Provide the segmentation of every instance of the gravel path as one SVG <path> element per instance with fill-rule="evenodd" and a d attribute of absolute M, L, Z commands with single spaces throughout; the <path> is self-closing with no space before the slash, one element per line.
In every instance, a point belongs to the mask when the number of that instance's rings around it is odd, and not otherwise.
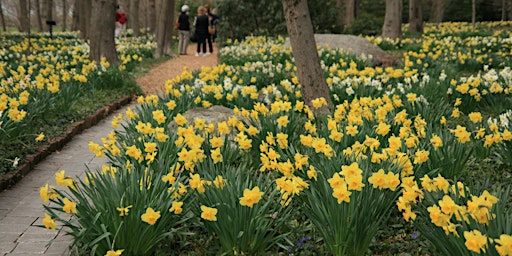
<path fill-rule="evenodd" d="M 135 79 L 146 95 L 155 94 L 161 94 L 165 92 L 164 86 L 166 81 L 180 75 L 185 67 L 191 71 L 200 70 L 202 66 L 210 66 L 212 67 L 218 64 L 217 54 L 219 50 L 214 42 L 214 54 L 205 57 L 201 56 L 197 57 L 195 55 L 197 44 L 192 44 L 188 46 L 187 55 L 180 55 L 154 67 L 145 76 Z"/>

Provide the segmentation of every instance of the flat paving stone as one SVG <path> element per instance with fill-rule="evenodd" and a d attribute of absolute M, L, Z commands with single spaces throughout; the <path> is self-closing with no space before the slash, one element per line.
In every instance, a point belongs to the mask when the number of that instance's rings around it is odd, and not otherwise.
<path fill-rule="evenodd" d="M 6 255 L 14 250 L 14 249 L 17 245 L 17 243 L 10 241 L 12 242 L 0 242 L 0 255 Z"/>
<path fill-rule="evenodd" d="M 30 242 L 24 242 L 18 243 L 16 247 L 12 252 L 13 253 L 23 253 L 26 255 L 31 255 L 44 254 L 47 249 L 47 247 L 48 241 L 32 241 Z"/>

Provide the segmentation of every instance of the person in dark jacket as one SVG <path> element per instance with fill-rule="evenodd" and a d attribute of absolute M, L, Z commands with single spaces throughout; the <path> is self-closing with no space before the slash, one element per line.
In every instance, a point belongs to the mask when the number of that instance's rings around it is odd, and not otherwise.
<path fill-rule="evenodd" d="M 218 18 L 216 14 L 210 8 L 208 4 L 205 4 L 206 12 L 209 18 L 209 26 L 213 26 L 216 27 L 218 21 L 217 20 Z M 207 43 L 209 48 L 209 52 L 212 53 L 213 53 L 213 46 L 212 42 L 215 40 L 216 34 L 217 33 L 211 34 L 209 33 L 207 37 Z"/>
<path fill-rule="evenodd" d="M 211 54 L 206 52 L 206 40 L 208 35 L 209 35 L 208 31 L 208 27 L 209 21 L 208 16 L 206 13 L 206 9 L 203 5 L 198 8 L 198 14 L 194 22 L 195 27 L 195 31 L 197 38 L 197 48 L 196 55 L 194 56 L 199 56 L 202 49 L 203 56 L 207 56 Z"/>
<path fill-rule="evenodd" d="M 189 6 L 184 4 L 181 8 L 181 12 L 178 18 L 178 22 L 179 26 L 178 25 L 179 35 L 179 54 L 182 55 L 186 55 L 187 53 L 187 47 L 189 42 L 190 34 L 190 25 L 188 13 L 189 11 Z"/>

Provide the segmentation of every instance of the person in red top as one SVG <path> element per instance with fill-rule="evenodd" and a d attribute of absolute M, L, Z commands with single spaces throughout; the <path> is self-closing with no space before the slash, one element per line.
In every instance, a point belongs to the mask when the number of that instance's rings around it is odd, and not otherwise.
<path fill-rule="evenodd" d="M 116 20 L 115 37 L 118 37 L 126 33 L 124 33 L 126 26 L 126 14 L 121 10 L 119 5 L 117 5 L 116 16 Z"/>

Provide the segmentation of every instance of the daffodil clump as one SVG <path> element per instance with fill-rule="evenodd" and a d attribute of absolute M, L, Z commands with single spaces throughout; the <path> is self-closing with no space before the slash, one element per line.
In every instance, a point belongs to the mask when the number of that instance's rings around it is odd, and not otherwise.
<path fill-rule="evenodd" d="M 0 134 L 2 138 L 2 149 L 13 148 L 21 148 L 20 144 L 31 144 L 45 142 L 44 127 L 50 125 L 61 126 L 66 125 L 79 114 L 73 112 L 85 112 L 78 106 L 80 101 L 101 90 L 118 88 L 124 86 L 119 78 L 123 76 L 119 69 L 131 69 L 144 58 L 152 58 L 153 43 L 135 39 L 128 43 L 119 44 L 118 48 L 122 65 L 113 68 L 104 58 L 100 63 L 90 62 L 89 57 L 89 46 L 72 33 L 57 33 L 53 39 L 45 35 L 33 34 L 29 41 L 25 35 L 17 35 L 3 34 L 0 52 Z M 6 173 L 17 168 L 19 162 L 12 159 L 23 159 L 26 152 L 2 152 L 0 173 Z"/>
<path fill-rule="evenodd" d="M 314 99 L 310 107 L 304 103 L 289 48 L 283 46 L 283 39 L 252 37 L 243 42 L 234 42 L 220 51 L 224 64 L 193 73 L 185 69 L 182 75 L 166 82 L 164 96 L 139 97 L 140 106 L 116 117 L 112 123 L 114 130 L 100 142 L 90 142 L 89 147 L 98 157 L 108 157 L 111 163 L 102 170 L 88 172 L 86 181 L 69 182 L 65 176 L 56 183 L 66 185 L 73 194 L 68 200 L 76 203 L 76 213 L 62 195 L 64 190 L 47 186 L 42 188 L 42 198 L 51 205 L 56 203 L 59 211 L 77 215 L 81 219 L 97 220 L 96 226 L 104 227 L 104 235 L 97 238 L 73 235 L 85 251 L 98 246 L 96 254 L 119 253 L 137 254 L 131 243 L 140 237 L 127 239 L 125 233 L 144 231 L 162 234 L 157 242 L 137 241 L 141 247 L 167 246 L 175 250 L 233 254 L 276 254 L 289 252 L 295 238 L 315 234 L 316 254 L 353 255 L 378 254 L 372 248 L 375 238 L 393 214 L 401 214 L 403 221 L 411 222 L 433 246 L 432 252 L 453 255 L 476 253 L 494 255 L 510 255 L 512 227 L 508 195 L 511 188 L 496 186 L 491 188 L 471 181 L 471 161 L 495 161 L 497 155 L 504 166 L 510 166 L 510 127 L 510 104 L 506 110 L 489 109 L 465 103 L 471 98 L 455 93 L 451 81 L 468 81 L 453 71 L 458 64 L 432 58 L 427 62 L 422 62 L 423 47 L 404 53 L 404 62 L 395 67 L 368 67 L 365 60 L 328 47 L 319 49 L 325 76 L 334 104 L 331 114 L 315 115 L 315 109 L 326 106 L 325 98 Z M 487 80 L 493 67 L 498 77 L 485 86 L 490 88 L 494 82 L 508 89 L 508 67 L 492 66 L 470 77 Z M 78 231 L 90 226 L 80 221 L 57 219 L 53 206 L 47 206 L 48 215 L 42 223 L 48 228 L 56 228 L 57 221 Z M 187 111 L 195 112 L 199 108 L 219 109 L 219 105 L 232 109 L 232 113 L 214 121 L 207 117 L 192 118 Z M 212 241 L 179 250 L 174 246 L 192 241 Z M 420 41 L 404 39 L 402 47 L 413 47 Z M 510 102 L 508 94 L 503 90 L 494 93 Z M 449 46 L 455 42 L 439 40 Z"/>

